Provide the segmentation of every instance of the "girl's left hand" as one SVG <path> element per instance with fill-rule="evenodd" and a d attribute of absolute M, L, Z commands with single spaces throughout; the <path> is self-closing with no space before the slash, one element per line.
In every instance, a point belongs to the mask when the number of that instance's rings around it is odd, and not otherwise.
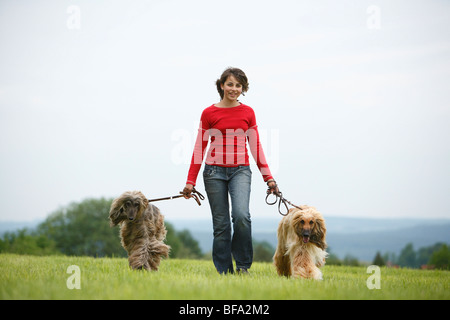
<path fill-rule="evenodd" d="M 267 191 L 268 194 L 274 194 L 279 193 L 279 190 L 277 185 L 275 181 L 275 180 L 272 179 L 267 182 L 267 184 L 269 188 Z"/>

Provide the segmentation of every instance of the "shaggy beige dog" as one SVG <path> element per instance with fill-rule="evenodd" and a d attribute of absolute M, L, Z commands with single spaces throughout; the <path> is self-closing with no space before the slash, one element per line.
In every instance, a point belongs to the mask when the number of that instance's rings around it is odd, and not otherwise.
<path fill-rule="evenodd" d="M 158 208 L 148 203 L 147 199 L 140 191 L 128 191 L 113 201 L 110 210 L 109 218 L 111 227 L 115 226 L 119 224 L 121 226 L 120 235 L 122 245 L 128 253 L 129 266 L 133 269 L 157 270 L 162 257 L 168 257 L 169 253 L 170 247 L 164 243 L 167 232 L 164 223 L 164 217 L 160 212 Z"/>
<path fill-rule="evenodd" d="M 294 208 L 290 209 L 288 214 L 280 221 L 278 229 L 278 245 L 273 260 L 276 268 L 279 275 L 314 279 L 322 279 L 322 274 L 319 268 L 324 265 L 327 254 L 325 250 L 327 246 L 326 241 L 326 231 L 325 222 L 321 214 L 314 207 L 306 206 L 300 208 Z"/>

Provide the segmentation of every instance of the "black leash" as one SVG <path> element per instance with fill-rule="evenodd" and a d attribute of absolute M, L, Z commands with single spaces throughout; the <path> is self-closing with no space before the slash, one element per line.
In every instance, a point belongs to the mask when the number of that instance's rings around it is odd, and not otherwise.
<path fill-rule="evenodd" d="M 199 206 L 201 205 L 201 204 L 200 200 L 204 200 L 205 198 L 203 195 L 194 188 L 193 188 L 192 192 L 190 196 L 190 197 L 195 199 Z M 148 199 L 148 202 L 153 202 L 157 201 L 170 200 L 182 197 L 184 197 L 185 194 L 182 192 L 180 192 L 180 195 L 166 197 L 153 199 Z"/>

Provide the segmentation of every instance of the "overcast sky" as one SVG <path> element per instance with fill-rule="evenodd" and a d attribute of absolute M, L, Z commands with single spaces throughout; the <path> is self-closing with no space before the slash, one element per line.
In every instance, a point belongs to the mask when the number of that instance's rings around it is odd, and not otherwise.
<path fill-rule="evenodd" d="M 255 110 L 261 137 L 272 172 L 286 198 L 297 204 L 315 205 L 325 216 L 372 217 L 411 217 L 450 218 L 450 1 L 428 1 L 284 1 L 182 1 L 30 0 L 26 1 L 0 1 L 0 195 L 2 202 L 0 221 L 41 219 L 62 206 L 91 197 L 115 197 L 127 190 L 140 190 L 150 198 L 177 194 L 185 184 L 197 128 L 202 110 L 220 99 L 213 83 L 227 66 L 243 68 L 249 79 L 251 90 L 240 100 Z M 210 217 L 207 201 L 199 208 L 193 200 L 178 199 L 157 204 L 168 219 Z M 266 185 L 253 161 L 253 179 L 251 205 L 251 217 L 277 217 L 277 209 L 264 203 Z M 205 192 L 200 172 L 197 189 Z"/>

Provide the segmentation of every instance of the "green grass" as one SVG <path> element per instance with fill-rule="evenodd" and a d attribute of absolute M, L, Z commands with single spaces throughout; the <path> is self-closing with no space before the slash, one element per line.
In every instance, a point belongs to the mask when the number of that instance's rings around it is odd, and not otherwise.
<path fill-rule="evenodd" d="M 159 272 L 134 271 L 129 269 L 127 260 L 123 258 L 105 258 L 50 256 L 43 257 L 0 254 L 0 299 L 175 299 L 227 299 L 231 300 L 252 299 L 270 300 L 315 299 L 450 299 L 449 281 L 450 271 L 381 268 L 381 289 L 368 290 L 366 283 L 369 276 L 365 267 L 327 266 L 323 267 L 324 281 L 319 281 L 279 277 L 271 263 L 254 263 L 248 276 L 228 275 L 224 276 L 217 274 L 211 261 L 169 259 L 162 261 Z M 66 273 L 69 265 L 77 265 L 80 269 L 81 289 L 68 290 L 66 283 L 71 274 Z"/>

